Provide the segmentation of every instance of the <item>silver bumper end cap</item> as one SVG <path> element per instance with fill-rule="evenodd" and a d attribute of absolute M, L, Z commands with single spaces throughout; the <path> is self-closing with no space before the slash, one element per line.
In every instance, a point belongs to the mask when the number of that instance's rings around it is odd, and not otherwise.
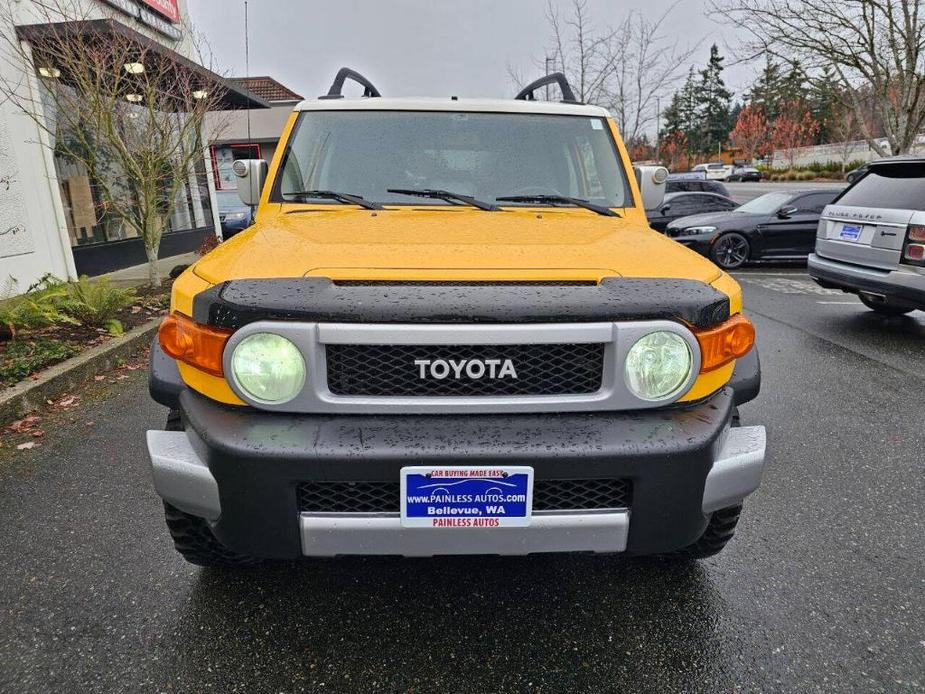
<path fill-rule="evenodd" d="M 221 512 L 218 485 L 205 462 L 201 460 L 192 447 L 185 432 L 149 430 L 147 434 L 147 443 L 152 469 L 152 475 L 155 488 L 162 499 L 182 511 L 214 521 L 218 519 Z"/>
<path fill-rule="evenodd" d="M 411 557 L 476 554 L 501 555 L 521 555 L 550 552 L 576 552 L 617 553 L 626 550 L 630 513 L 626 510 L 606 510 L 598 512 L 557 512 L 534 514 L 530 526 L 521 528 L 467 529 L 402 528 L 399 515 L 341 514 L 299 514 L 303 554 L 307 556 L 360 555 L 397 555 Z"/>
<path fill-rule="evenodd" d="M 720 509 L 736 505 L 759 487 L 763 473 L 766 444 L 766 434 L 764 426 L 732 427 L 728 433 L 723 446 L 706 479 L 702 507 L 704 513 L 711 513 Z"/>

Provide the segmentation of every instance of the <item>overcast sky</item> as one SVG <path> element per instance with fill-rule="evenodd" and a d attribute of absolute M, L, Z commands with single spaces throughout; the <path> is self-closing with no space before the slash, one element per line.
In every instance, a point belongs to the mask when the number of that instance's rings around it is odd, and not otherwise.
<path fill-rule="evenodd" d="M 367 75 L 385 95 L 449 95 L 502 97 L 514 93 L 505 67 L 519 68 L 526 77 L 540 74 L 532 59 L 541 58 L 548 43 L 548 28 L 544 16 L 545 0 L 249 0 L 250 48 L 250 75 L 269 74 L 304 96 L 313 97 L 326 92 L 336 70 L 345 64 Z M 244 0 L 189 0 L 192 21 L 210 42 L 220 72 L 232 75 L 244 75 Z M 683 43 L 703 42 L 695 60 L 699 66 L 708 59 L 710 42 L 718 42 L 722 48 L 725 29 L 705 16 L 706 0 L 680 0 L 666 29 Z M 588 0 L 593 20 L 605 24 L 617 24 L 628 10 L 636 9 L 653 18 L 668 9 L 673 0 Z M 727 70 L 727 84 L 738 92 L 752 75 L 751 67 L 739 66 Z M 555 0 L 566 11 L 572 0 Z"/>

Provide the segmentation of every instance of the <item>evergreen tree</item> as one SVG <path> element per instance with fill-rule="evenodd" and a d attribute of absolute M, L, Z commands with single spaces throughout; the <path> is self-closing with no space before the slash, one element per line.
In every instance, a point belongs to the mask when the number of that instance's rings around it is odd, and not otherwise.
<path fill-rule="evenodd" d="M 790 64 L 790 69 L 783 78 L 780 92 L 778 100 L 778 108 L 782 102 L 792 102 L 807 103 L 809 100 L 809 91 L 808 78 L 806 73 L 799 61 L 795 61 Z"/>
<path fill-rule="evenodd" d="M 708 65 L 700 72 L 700 81 L 697 87 L 697 100 L 699 107 L 700 132 L 699 151 L 707 154 L 718 153 L 722 145 L 726 143 L 732 126 L 730 111 L 732 92 L 726 88 L 722 76 L 724 59 L 720 54 L 717 44 L 712 44 Z"/>
<path fill-rule="evenodd" d="M 664 136 L 668 136 L 679 133 L 685 136 L 689 151 L 698 151 L 700 125 L 698 96 L 698 86 L 693 67 L 691 67 L 687 78 L 679 90 L 675 92 L 668 107 L 664 112 L 665 119 Z"/>
<path fill-rule="evenodd" d="M 842 113 L 841 101 L 836 79 L 830 66 L 825 66 L 813 82 L 808 94 L 808 100 L 811 115 L 819 127 L 816 135 L 817 143 L 826 143 L 837 141 L 838 137 L 833 130 L 837 129 L 835 122 Z"/>
<path fill-rule="evenodd" d="M 783 90 L 784 78 L 779 65 L 767 56 L 764 68 L 745 95 L 746 101 L 755 106 L 759 107 L 769 121 L 773 121 L 779 113 L 781 103 L 783 99 Z"/>

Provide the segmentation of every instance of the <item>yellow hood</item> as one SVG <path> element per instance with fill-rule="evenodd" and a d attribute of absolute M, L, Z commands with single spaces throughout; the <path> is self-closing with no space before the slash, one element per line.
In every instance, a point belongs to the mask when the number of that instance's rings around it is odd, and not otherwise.
<path fill-rule="evenodd" d="M 606 276 L 685 278 L 712 284 L 722 274 L 712 263 L 651 229 L 640 211 L 627 209 L 623 218 L 611 218 L 576 209 L 508 209 L 501 212 L 487 212 L 470 208 L 406 207 L 375 212 L 342 206 L 263 206 L 258 224 L 229 240 L 196 264 L 194 272 L 209 283 L 241 278 L 296 277 L 308 274 L 341 279 L 431 279 L 512 280 L 519 279 L 596 280 Z"/>

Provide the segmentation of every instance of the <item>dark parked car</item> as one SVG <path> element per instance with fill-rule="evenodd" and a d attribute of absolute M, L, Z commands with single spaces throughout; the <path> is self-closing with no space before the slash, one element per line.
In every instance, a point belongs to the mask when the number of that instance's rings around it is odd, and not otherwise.
<path fill-rule="evenodd" d="M 846 181 L 851 185 L 867 172 L 869 166 L 866 164 L 861 166 L 846 173 L 845 176 Z"/>
<path fill-rule="evenodd" d="M 712 193 L 695 192 L 685 193 L 670 193 L 665 196 L 663 203 L 658 209 L 645 211 L 650 224 L 653 229 L 664 232 L 669 223 L 679 218 L 706 213 L 725 212 L 738 208 L 738 203 L 728 197 Z"/>
<path fill-rule="evenodd" d="M 806 190 L 798 192 L 771 192 L 754 199 L 732 211 L 695 215 L 670 222 L 665 232 L 668 236 L 708 257 L 725 270 L 737 268 L 750 260 L 780 260 L 805 259 L 814 249 L 818 224 L 822 210 L 842 191 L 836 190 Z"/>
<path fill-rule="evenodd" d="M 252 208 L 244 204 L 236 191 L 218 191 L 216 195 L 223 240 L 227 240 L 254 223 L 254 214 Z"/>
<path fill-rule="evenodd" d="M 729 181 L 744 182 L 759 182 L 761 179 L 761 173 L 757 168 L 751 167 L 735 167 L 728 179 Z"/>
<path fill-rule="evenodd" d="M 713 193 L 729 197 L 729 191 L 723 183 L 715 180 L 697 179 L 676 179 L 670 174 L 666 186 L 666 193 L 687 192 L 702 192 Z"/>

